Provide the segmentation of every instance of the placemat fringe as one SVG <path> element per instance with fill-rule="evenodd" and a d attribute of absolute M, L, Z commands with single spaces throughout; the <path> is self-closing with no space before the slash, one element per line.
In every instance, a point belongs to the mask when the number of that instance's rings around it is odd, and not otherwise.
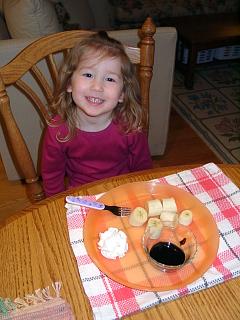
<path fill-rule="evenodd" d="M 61 282 L 54 282 L 53 281 L 52 286 L 54 292 L 55 293 L 51 294 L 50 289 L 50 287 L 48 286 L 42 289 L 40 288 L 35 290 L 34 293 L 30 294 L 26 294 L 23 298 L 17 297 L 17 298 L 13 300 L 9 298 L 0 298 L 0 315 L 0 319 L 5 319 L 1 315 L 5 315 L 4 316 L 8 315 L 13 312 L 16 314 L 23 311 L 24 310 L 32 310 L 36 305 L 40 305 L 45 303 L 50 300 L 54 300 L 58 303 L 59 303 L 60 293 L 62 285 Z"/>

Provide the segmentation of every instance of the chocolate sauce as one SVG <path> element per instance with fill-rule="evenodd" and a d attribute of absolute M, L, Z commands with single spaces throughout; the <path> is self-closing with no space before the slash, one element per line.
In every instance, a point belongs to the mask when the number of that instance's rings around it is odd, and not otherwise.
<path fill-rule="evenodd" d="M 175 245 L 175 244 L 167 242 L 157 242 L 150 250 L 150 257 L 160 263 L 171 266 L 177 266 L 183 264 L 185 260 L 185 254 L 182 249 Z"/>

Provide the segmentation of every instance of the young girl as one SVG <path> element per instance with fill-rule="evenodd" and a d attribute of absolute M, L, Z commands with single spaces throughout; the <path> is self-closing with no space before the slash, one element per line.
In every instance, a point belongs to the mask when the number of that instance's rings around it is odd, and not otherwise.
<path fill-rule="evenodd" d="M 140 170 L 151 168 L 152 164 L 146 136 L 142 129 L 143 117 L 143 109 L 140 104 L 140 94 L 135 69 L 124 50 L 123 45 L 116 40 L 108 37 L 104 31 L 83 40 L 73 48 L 61 68 L 58 82 L 51 107 L 55 115 L 46 130 L 43 143 L 43 149 L 41 167 L 44 189 L 47 197 L 65 190 L 64 179 L 67 175 L 68 188 L 100 179 Z"/>

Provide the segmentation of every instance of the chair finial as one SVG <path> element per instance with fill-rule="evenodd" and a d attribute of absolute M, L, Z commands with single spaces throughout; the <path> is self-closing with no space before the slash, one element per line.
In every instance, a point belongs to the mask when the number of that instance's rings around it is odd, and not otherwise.
<path fill-rule="evenodd" d="M 156 31 L 156 27 L 154 23 L 152 18 L 151 17 L 147 17 L 141 29 L 144 36 L 154 37 L 152 36 L 154 35 Z"/>

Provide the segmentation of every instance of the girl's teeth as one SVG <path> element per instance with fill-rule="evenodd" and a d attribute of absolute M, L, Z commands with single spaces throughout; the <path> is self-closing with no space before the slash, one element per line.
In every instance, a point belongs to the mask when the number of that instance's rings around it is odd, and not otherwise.
<path fill-rule="evenodd" d="M 98 98 L 89 97 L 88 100 L 93 103 L 99 103 L 103 102 L 103 100 Z"/>

